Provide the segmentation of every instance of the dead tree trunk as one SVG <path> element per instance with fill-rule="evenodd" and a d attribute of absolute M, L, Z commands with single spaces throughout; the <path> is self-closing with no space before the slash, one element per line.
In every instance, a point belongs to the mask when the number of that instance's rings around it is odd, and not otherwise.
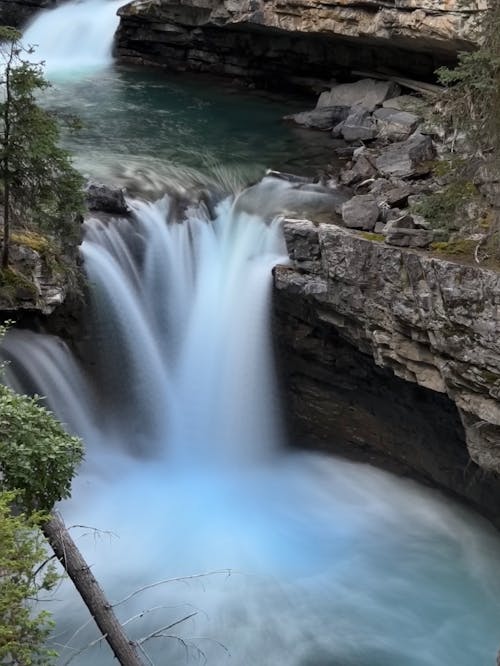
<path fill-rule="evenodd" d="M 50 520 L 45 523 L 42 528 L 44 534 L 58 559 L 61 563 L 88 608 L 98 627 L 111 648 L 117 660 L 121 666 L 144 666 L 142 661 L 139 657 L 136 644 L 127 638 L 124 631 L 103 591 L 65 526 L 64 522 L 59 514 L 52 513 Z"/>

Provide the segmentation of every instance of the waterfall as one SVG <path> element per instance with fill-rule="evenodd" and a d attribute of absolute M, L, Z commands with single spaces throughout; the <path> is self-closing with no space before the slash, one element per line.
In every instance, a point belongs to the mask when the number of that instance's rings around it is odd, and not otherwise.
<path fill-rule="evenodd" d="M 188 615 L 191 619 L 175 627 L 175 635 L 143 645 L 153 663 L 200 663 L 242 666 L 317 666 L 324 663 L 351 666 L 487 666 L 498 648 L 499 584 L 496 572 L 500 550 L 497 535 L 461 508 L 412 483 L 371 468 L 314 454 L 293 453 L 282 447 L 270 339 L 271 267 L 287 258 L 279 221 L 267 222 L 254 212 L 264 201 L 269 212 L 278 207 L 265 183 L 236 199 L 228 198 L 209 210 L 204 203 L 182 204 L 167 195 L 155 203 L 130 199 L 130 218 L 86 221 L 82 251 L 91 299 L 85 321 L 89 332 L 81 364 L 57 338 L 12 329 L 1 347 L 9 360 L 8 379 L 17 390 L 37 391 L 70 430 L 84 437 L 87 457 L 73 484 L 73 498 L 60 507 L 68 523 L 102 529 L 99 539 L 83 526 L 77 542 L 113 602 L 131 596 L 116 609 L 131 638 L 139 639 Z M 112 665 L 71 585 L 66 581 L 48 604 L 57 622 L 56 649 L 76 666 Z M 290 194 L 284 184 L 279 196 Z"/>
<path fill-rule="evenodd" d="M 55 8 L 41 11 L 26 28 L 23 35 L 24 44 L 35 47 L 34 59 L 38 62 L 44 61 L 49 76 L 92 70 L 109 65 L 112 61 L 112 50 L 114 35 L 119 23 L 117 10 L 125 2 L 121 0 L 75 0 Z"/>
<path fill-rule="evenodd" d="M 92 343 L 88 355 L 96 369 L 93 381 L 85 378 L 64 345 L 48 337 L 14 331 L 5 342 L 5 353 L 21 368 L 30 346 L 36 351 L 30 360 L 30 381 L 27 387 L 43 395 L 62 420 L 86 439 L 93 439 L 96 405 L 91 396 L 97 392 L 105 411 L 97 419 L 121 446 L 139 456 L 167 456 L 172 460 L 256 458 L 275 446 L 279 429 L 275 417 L 275 393 L 270 344 L 269 305 L 272 265 L 287 259 L 278 221 L 268 224 L 255 215 L 234 212 L 230 198 L 220 204 L 212 222 L 204 205 L 189 208 L 185 219 L 167 223 L 175 212 L 176 202 L 167 196 L 156 203 L 130 200 L 133 218 L 104 223 L 95 218 L 87 221 L 82 254 L 90 288 Z M 82 397 L 68 405 L 67 383 Z"/>
<path fill-rule="evenodd" d="M 201 204 L 192 193 L 200 179 L 186 179 L 186 172 L 170 165 L 164 179 L 155 170 L 152 191 L 158 192 L 175 171 L 177 198 L 165 196 L 157 201 L 129 200 L 129 218 L 86 220 L 81 251 L 88 280 L 89 301 L 79 359 L 56 337 L 12 329 L 2 344 L 7 380 L 17 391 L 37 392 L 71 432 L 83 437 L 87 456 L 73 483 L 73 497 L 59 506 L 88 562 L 113 604 L 131 639 L 168 633 L 143 644 L 148 664 L 204 663 L 220 666 L 488 666 L 500 645 L 499 536 L 473 514 L 437 493 L 370 467 L 308 452 L 295 452 L 283 447 L 270 337 L 271 268 L 287 259 L 281 228 L 275 215 L 286 210 L 300 213 L 304 193 L 285 183 L 268 181 L 221 201 L 220 190 Z M 40 13 L 25 32 L 24 42 L 39 46 L 35 57 L 46 61 L 50 78 L 89 72 L 109 65 L 120 0 L 83 0 Z M 112 666 L 114 662 L 71 584 L 65 580 L 46 603 L 56 622 L 54 646 L 61 655 L 60 664 Z M 89 96 L 85 105 L 118 107 L 122 101 L 106 91 L 99 101 Z M 334 204 L 313 186 L 307 188 L 316 211 Z M 130 156 L 119 153 L 122 168 L 130 168 Z M 163 120 L 150 113 L 152 125 Z"/>

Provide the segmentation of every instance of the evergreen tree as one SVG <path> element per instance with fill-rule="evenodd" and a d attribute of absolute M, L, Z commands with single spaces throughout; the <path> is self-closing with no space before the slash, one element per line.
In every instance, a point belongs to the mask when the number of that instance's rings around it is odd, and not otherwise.
<path fill-rule="evenodd" d="M 57 119 L 38 104 L 37 95 L 49 86 L 43 75 L 43 65 L 31 61 L 33 49 L 24 47 L 20 41 L 21 34 L 11 27 L 0 27 L 0 59 L 3 65 L 3 74 L 0 79 L 0 85 L 3 90 L 3 98 L 0 104 L 0 186 L 2 191 L 3 233 L 2 268 L 7 267 L 9 262 L 9 246 L 11 229 L 16 225 L 32 226 L 47 231 L 62 241 L 73 240 L 76 232 L 75 213 L 81 209 L 83 179 L 72 166 L 69 154 L 59 146 L 59 128 Z"/>

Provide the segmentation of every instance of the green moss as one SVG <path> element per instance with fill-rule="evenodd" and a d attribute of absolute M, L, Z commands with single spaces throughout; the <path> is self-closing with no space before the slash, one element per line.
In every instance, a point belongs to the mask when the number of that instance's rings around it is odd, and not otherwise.
<path fill-rule="evenodd" d="M 474 241 L 466 239 L 461 239 L 459 240 L 444 242 L 436 242 L 431 244 L 431 249 L 441 254 L 450 255 L 472 255 L 477 243 Z"/>
<path fill-rule="evenodd" d="M 0 270 L 0 299 L 4 300 L 10 305 L 14 305 L 20 294 L 36 299 L 38 294 L 37 289 L 33 282 L 23 274 L 11 268 L 9 268 Z"/>
<path fill-rule="evenodd" d="M 16 231 L 11 234 L 11 241 L 16 244 L 26 246 L 33 250 L 42 254 L 52 249 L 49 239 L 41 234 L 33 231 L 25 230 L 21 231 Z"/>
<path fill-rule="evenodd" d="M 379 234 L 371 232 L 361 232 L 360 235 L 365 239 L 371 241 L 382 242 L 385 240 L 385 236 L 383 234 Z"/>

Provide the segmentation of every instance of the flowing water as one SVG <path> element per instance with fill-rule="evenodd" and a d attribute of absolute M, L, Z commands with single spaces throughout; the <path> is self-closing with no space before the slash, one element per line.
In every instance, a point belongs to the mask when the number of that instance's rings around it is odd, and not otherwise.
<path fill-rule="evenodd" d="M 82 253 L 91 291 L 85 365 L 81 367 L 61 340 L 24 331 L 12 331 L 4 345 L 13 387 L 40 392 L 63 421 L 86 440 L 87 458 L 74 485 L 73 499 L 60 506 L 68 524 L 90 525 L 103 531 L 97 534 L 84 527 L 74 529 L 78 542 L 133 638 L 152 636 L 143 646 L 154 664 L 193 663 L 282 666 L 488 666 L 500 645 L 499 562 L 500 540 L 485 522 L 441 495 L 373 468 L 320 455 L 290 452 L 283 442 L 271 350 L 269 325 L 272 265 L 286 260 L 279 220 L 267 224 L 255 211 L 278 208 L 289 187 L 283 184 L 272 207 L 266 187 L 252 189 L 253 211 L 230 191 L 227 175 L 233 173 L 235 153 L 230 153 L 213 182 L 218 182 L 218 204 L 208 208 L 195 197 L 188 207 L 171 194 L 153 201 L 131 198 L 132 219 L 86 222 Z M 102 642 L 79 654 L 97 635 L 72 587 L 65 582 L 48 605 L 56 617 L 61 663 L 108 665 L 114 661 Z M 187 164 L 182 150 L 158 156 L 160 166 L 169 165 L 155 187 L 175 176 L 177 189 L 186 177 L 191 191 L 203 162 Z M 233 138 L 250 155 L 254 149 L 239 138 L 237 127 L 228 128 L 223 140 L 229 147 Z M 265 156 L 268 125 L 250 128 Z M 118 74 L 111 70 L 98 72 L 82 86 L 91 86 Z M 57 93 L 72 99 L 78 82 L 74 75 Z M 89 16 L 93 2 L 71 6 L 71 16 Z M 105 128 L 110 111 L 104 92 L 99 99 Z M 181 127 L 197 122 L 192 108 Z M 188 99 L 193 90 L 176 82 Z M 116 165 L 116 150 L 104 151 Z M 142 97 L 146 89 L 134 72 Z M 99 132 L 99 114 L 96 110 L 94 132 Z M 108 141 L 118 142 L 117 129 Z M 68 7 L 53 11 L 58 18 Z"/>

